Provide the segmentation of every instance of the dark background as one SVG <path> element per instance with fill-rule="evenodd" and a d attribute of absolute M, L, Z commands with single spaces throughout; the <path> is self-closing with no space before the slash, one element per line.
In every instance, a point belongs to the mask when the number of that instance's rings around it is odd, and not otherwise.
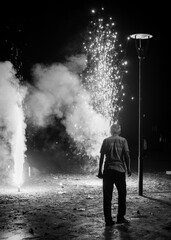
<path fill-rule="evenodd" d="M 98 10 L 104 6 L 106 16 L 112 16 L 114 20 L 120 41 L 125 46 L 127 37 L 131 34 L 138 33 L 148 33 L 153 35 L 153 38 L 149 40 L 145 58 L 143 62 L 142 81 L 142 115 L 143 135 L 147 140 L 149 149 L 157 151 L 160 150 L 169 150 L 171 129 L 170 124 L 170 104 L 171 100 L 169 78 L 170 80 L 169 55 L 170 45 L 169 28 L 169 5 L 163 1 L 158 3 L 154 3 L 147 1 L 126 2 L 120 1 L 107 1 L 65 1 L 39 3 L 36 4 L 29 1 L 21 3 L 5 4 L 2 9 L 2 13 L 0 17 L 0 61 L 11 60 L 20 70 L 19 75 L 23 76 L 21 80 L 31 82 L 31 68 L 36 63 L 41 63 L 50 64 L 54 62 L 64 62 L 66 56 L 80 53 L 84 34 L 91 18 L 91 9 L 94 8 Z M 138 59 L 134 40 L 129 40 L 127 44 L 126 57 L 128 64 L 128 73 L 124 78 L 124 82 L 126 94 L 120 119 L 122 125 L 123 133 L 128 139 L 132 148 L 137 152 L 138 134 Z M 132 95 L 134 98 L 133 102 L 131 99 Z"/>

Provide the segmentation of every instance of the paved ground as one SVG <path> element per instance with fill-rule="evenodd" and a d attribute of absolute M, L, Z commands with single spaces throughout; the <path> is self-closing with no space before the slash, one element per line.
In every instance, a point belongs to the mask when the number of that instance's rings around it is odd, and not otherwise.
<path fill-rule="evenodd" d="M 123 239 L 130 240 L 128 239 L 165 240 L 171 240 L 171 176 L 164 173 L 166 172 L 150 173 L 144 173 L 144 178 L 143 197 L 139 196 L 137 192 L 137 183 L 138 177 L 135 171 L 131 178 L 127 179 L 128 194 L 127 197 L 127 216 L 130 220 L 130 224 L 125 224 L 115 225 L 113 228 L 105 227 L 104 222 L 102 204 L 102 181 L 95 176 L 58 174 L 52 175 L 41 175 L 33 177 L 22 186 L 20 192 L 15 188 L 1 186 L 0 191 L 0 239 L 3 240 L 39 240 L 68 240 L 72 239 L 79 240 L 102 239 L 100 240 L 116 239 L 120 240 Z M 113 202 L 113 216 L 115 216 L 117 209 L 117 193 L 114 189 Z"/>

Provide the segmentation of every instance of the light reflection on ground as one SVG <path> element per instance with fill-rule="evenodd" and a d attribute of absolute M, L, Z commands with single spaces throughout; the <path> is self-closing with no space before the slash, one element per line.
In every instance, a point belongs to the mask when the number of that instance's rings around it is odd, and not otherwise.
<path fill-rule="evenodd" d="M 9 232 L 4 233 L 1 235 L 1 239 L 14 240 L 19 240 L 28 239 L 32 239 L 32 235 L 28 233 L 25 229 L 20 229 L 20 230 Z"/>

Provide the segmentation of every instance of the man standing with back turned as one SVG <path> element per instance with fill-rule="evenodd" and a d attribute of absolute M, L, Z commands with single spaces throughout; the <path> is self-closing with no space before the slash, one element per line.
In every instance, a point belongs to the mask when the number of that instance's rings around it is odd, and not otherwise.
<path fill-rule="evenodd" d="M 118 193 L 118 204 L 117 223 L 128 223 L 129 221 L 124 217 L 126 213 L 126 178 L 125 173 L 127 172 L 128 177 L 132 176 L 131 175 L 130 164 L 130 158 L 128 144 L 126 139 L 120 136 L 121 130 L 121 126 L 117 123 L 112 125 L 110 129 L 111 135 L 110 137 L 104 139 L 101 147 L 100 154 L 99 170 L 98 174 L 98 178 L 103 178 L 103 207 L 104 215 L 106 226 L 111 226 L 115 224 L 115 221 L 112 220 L 111 211 L 111 205 L 112 201 L 113 189 L 114 185 L 116 186 Z M 104 170 L 102 171 L 103 162 L 105 157 Z"/>

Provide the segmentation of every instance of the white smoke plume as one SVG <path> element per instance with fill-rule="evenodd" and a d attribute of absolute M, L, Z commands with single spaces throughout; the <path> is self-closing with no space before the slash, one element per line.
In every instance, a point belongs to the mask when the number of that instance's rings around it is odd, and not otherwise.
<path fill-rule="evenodd" d="M 81 73 L 86 67 L 86 56 L 84 54 L 80 54 L 78 55 L 66 57 L 67 62 L 66 62 L 65 66 L 72 72 L 76 73 L 77 74 Z"/>
<path fill-rule="evenodd" d="M 6 61 L 0 63 L 0 162 L 2 170 L 6 171 L 6 168 L 10 166 L 10 167 L 14 168 L 14 180 L 16 184 L 20 184 L 22 180 L 23 165 L 25 160 L 26 143 L 25 134 L 26 125 L 25 122 L 25 118 L 23 108 L 23 101 L 26 94 L 26 88 L 21 86 L 18 80 L 15 75 L 16 73 L 11 62 Z"/>
<path fill-rule="evenodd" d="M 81 57 L 79 66 L 78 56 L 75 58 L 73 57 L 68 60 L 72 60 L 64 65 L 60 64 L 55 64 L 48 66 L 39 64 L 35 65 L 33 70 L 34 86 L 31 86 L 27 101 L 28 111 L 27 113 L 34 124 L 38 126 L 44 127 L 51 123 L 50 120 L 52 115 L 60 119 L 65 126 L 67 132 L 73 139 L 79 145 L 84 147 L 88 155 L 94 157 L 99 155 L 100 146 L 104 137 L 108 135 L 109 127 L 109 122 L 105 120 L 103 116 L 94 111 L 93 107 L 90 104 L 90 96 L 83 86 L 80 78 L 75 69 L 80 69 L 81 66 L 85 67 L 85 65 L 82 57 Z"/>

